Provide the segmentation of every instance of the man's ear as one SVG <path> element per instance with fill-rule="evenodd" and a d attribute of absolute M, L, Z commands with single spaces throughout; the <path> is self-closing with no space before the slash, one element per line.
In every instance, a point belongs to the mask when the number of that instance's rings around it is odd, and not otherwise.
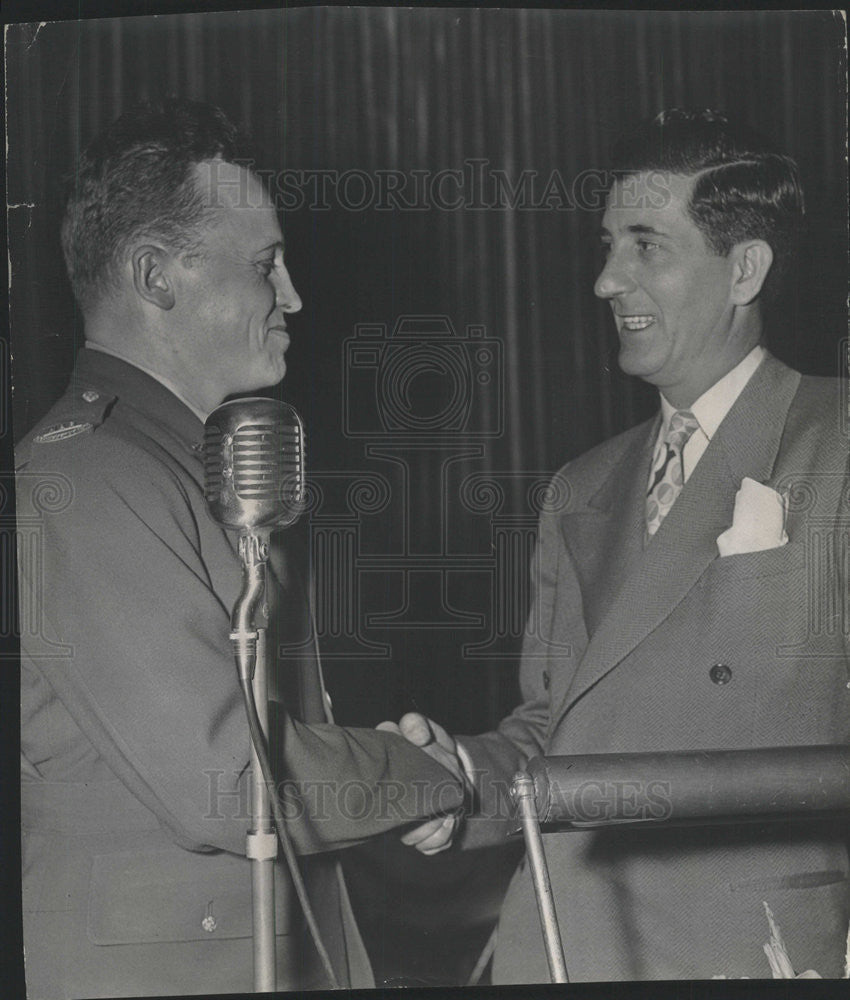
<path fill-rule="evenodd" d="M 749 305 L 759 294 L 773 262 L 773 250 L 765 240 L 753 239 L 737 244 L 732 251 L 735 262 L 733 274 L 732 300 L 735 305 Z"/>
<path fill-rule="evenodd" d="M 171 259 L 169 254 L 160 247 L 153 245 L 138 246 L 133 252 L 131 260 L 132 264 L 134 286 L 137 294 L 146 301 L 163 310 L 170 310 L 175 305 L 175 298 L 173 284 L 168 272 L 168 263 Z"/>

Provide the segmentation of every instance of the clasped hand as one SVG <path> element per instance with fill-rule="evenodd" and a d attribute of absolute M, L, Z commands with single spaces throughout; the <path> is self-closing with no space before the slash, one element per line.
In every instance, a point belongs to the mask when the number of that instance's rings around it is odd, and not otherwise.
<path fill-rule="evenodd" d="M 376 728 L 383 731 L 393 732 L 404 737 L 443 766 L 459 780 L 468 794 L 472 791 L 471 777 L 467 772 L 457 742 L 442 726 L 419 713 L 407 713 L 396 723 L 389 721 L 382 722 Z M 405 845 L 414 847 L 424 855 L 432 855 L 450 848 L 461 821 L 461 812 L 457 811 L 425 822 L 402 835 L 401 840 Z"/>

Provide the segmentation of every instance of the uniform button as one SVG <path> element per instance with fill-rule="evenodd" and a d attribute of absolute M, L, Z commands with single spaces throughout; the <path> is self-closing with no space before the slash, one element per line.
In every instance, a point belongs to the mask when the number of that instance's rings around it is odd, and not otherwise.
<path fill-rule="evenodd" d="M 720 685 L 724 685 L 730 681 L 732 677 L 732 670 L 725 664 L 718 663 L 712 666 L 709 673 L 711 681 L 715 684 Z"/>
<path fill-rule="evenodd" d="M 550 686 L 550 676 L 547 671 L 543 671 L 542 676 L 542 681 L 544 689 L 548 691 Z"/>
<path fill-rule="evenodd" d="M 82 393 L 83 400 L 89 403 L 92 403 L 96 401 L 100 398 L 100 394 L 96 391 L 92 390 L 87 390 Z"/>

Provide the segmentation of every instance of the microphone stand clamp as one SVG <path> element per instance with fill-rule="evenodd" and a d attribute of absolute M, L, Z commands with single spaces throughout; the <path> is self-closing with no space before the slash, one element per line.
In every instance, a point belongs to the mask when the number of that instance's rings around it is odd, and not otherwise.
<path fill-rule="evenodd" d="M 264 616 L 265 605 L 261 603 L 265 595 L 269 548 L 268 533 L 261 533 L 246 533 L 240 536 L 238 544 L 243 574 L 241 591 L 234 605 L 232 613 L 230 638 L 240 680 L 253 680 L 257 662 L 257 649 L 259 633 L 257 626 L 257 617 Z"/>

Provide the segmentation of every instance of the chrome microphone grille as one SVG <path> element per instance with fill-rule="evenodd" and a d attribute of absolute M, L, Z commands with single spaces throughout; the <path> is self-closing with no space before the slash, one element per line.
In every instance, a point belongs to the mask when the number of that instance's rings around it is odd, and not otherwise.
<path fill-rule="evenodd" d="M 292 523 L 299 515 L 304 501 L 304 458 L 305 446 L 303 425 L 296 411 L 289 405 L 273 400 L 255 398 L 238 400 L 223 404 L 211 413 L 206 422 L 204 447 L 205 497 L 211 517 L 225 527 L 242 528 L 285 526 Z"/>

